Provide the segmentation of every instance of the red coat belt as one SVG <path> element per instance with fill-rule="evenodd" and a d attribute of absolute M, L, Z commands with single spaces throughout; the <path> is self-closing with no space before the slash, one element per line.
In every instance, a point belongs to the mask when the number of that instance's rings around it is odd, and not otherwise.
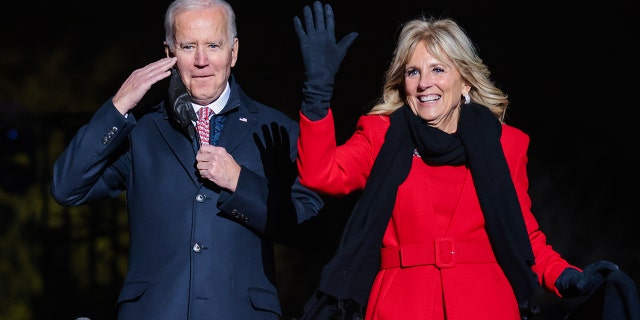
<path fill-rule="evenodd" d="M 454 268 L 456 264 L 479 263 L 496 263 L 496 259 L 489 243 L 456 242 L 453 238 L 437 238 L 432 244 L 408 245 L 397 247 L 387 247 L 381 249 L 381 269 L 401 267 L 410 267 L 424 265 L 434 265 L 439 268 Z"/>

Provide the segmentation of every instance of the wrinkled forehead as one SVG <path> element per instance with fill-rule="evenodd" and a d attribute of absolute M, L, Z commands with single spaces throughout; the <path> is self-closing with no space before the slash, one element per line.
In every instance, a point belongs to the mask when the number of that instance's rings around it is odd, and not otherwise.
<path fill-rule="evenodd" d="M 188 9 L 176 13 L 175 20 L 174 30 L 177 41 L 180 35 L 195 36 L 209 36 L 216 35 L 216 37 L 222 36 L 226 36 L 228 31 L 228 24 L 227 18 L 223 9 L 219 7 L 214 7 L 210 8 Z"/>

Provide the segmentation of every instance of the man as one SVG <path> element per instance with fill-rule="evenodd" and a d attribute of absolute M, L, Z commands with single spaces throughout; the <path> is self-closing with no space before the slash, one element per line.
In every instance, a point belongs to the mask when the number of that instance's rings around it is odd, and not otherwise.
<path fill-rule="evenodd" d="M 236 36 L 235 15 L 230 5 L 222 0 L 174 0 L 165 14 L 165 49 L 167 57 L 134 71 L 111 99 L 106 102 L 77 134 L 55 162 L 51 192 L 56 201 L 66 206 L 79 205 L 126 192 L 130 231 L 128 271 L 117 302 L 119 320 L 138 319 L 282 319 L 275 282 L 273 242 L 293 240 L 300 223 L 317 214 L 323 205 L 321 197 L 298 184 L 295 166 L 298 124 L 280 112 L 253 100 L 244 93 L 230 72 L 238 57 L 239 40 Z M 154 84 L 171 76 L 168 98 L 153 108 L 134 108 Z M 215 115 L 202 126 L 211 129 L 201 137 L 196 132 L 196 111 L 209 106 Z"/>

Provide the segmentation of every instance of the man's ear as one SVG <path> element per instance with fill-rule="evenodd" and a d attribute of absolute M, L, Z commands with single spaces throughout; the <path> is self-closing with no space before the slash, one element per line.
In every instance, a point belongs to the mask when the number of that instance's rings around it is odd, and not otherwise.
<path fill-rule="evenodd" d="M 231 67 L 235 67 L 236 62 L 237 62 L 239 46 L 239 40 L 238 38 L 234 38 L 232 49 L 232 56 Z"/>
<path fill-rule="evenodd" d="M 165 53 L 167 57 L 172 57 L 174 56 L 170 49 L 168 45 L 165 40 L 164 45 Z"/>

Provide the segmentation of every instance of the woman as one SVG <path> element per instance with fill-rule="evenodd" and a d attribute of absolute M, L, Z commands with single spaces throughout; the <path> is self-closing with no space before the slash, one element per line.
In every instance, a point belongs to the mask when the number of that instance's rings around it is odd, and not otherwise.
<path fill-rule="evenodd" d="M 540 285 L 559 296 L 565 293 L 585 294 L 603 278 L 596 276 L 618 269 L 615 264 L 603 260 L 582 271 L 567 262 L 550 246 L 531 211 L 526 168 L 529 138 L 524 132 L 502 122 L 509 102 L 506 95 L 491 82 L 489 70 L 478 56 L 471 40 L 453 20 L 420 18 L 403 25 L 385 80 L 381 101 L 358 120 L 356 132 L 343 144 L 336 147 L 334 123 L 329 105 L 333 77 L 354 37 L 350 35 L 335 45 L 333 14 L 330 6 L 315 2 L 315 15 L 305 7 L 306 33 L 297 17 L 294 22 L 301 45 L 307 75 L 300 124 L 298 166 L 302 184 L 321 193 L 340 196 L 359 190 L 364 190 L 349 219 L 336 255 L 324 268 L 317 295 L 307 304 L 305 318 L 318 320 L 313 311 L 329 297 L 337 299 L 338 310 L 358 313 L 366 305 L 366 319 L 517 319 L 537 310 L 528 302 Z"/>

